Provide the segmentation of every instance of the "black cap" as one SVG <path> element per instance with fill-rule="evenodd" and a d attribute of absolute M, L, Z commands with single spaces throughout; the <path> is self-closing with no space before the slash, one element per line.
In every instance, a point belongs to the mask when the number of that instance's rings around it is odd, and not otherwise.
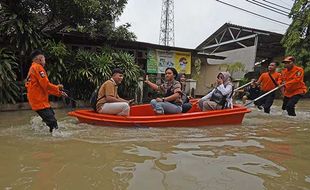
<path fill-rule="evenodd" d="M 114 75 L 116 73 L 123 74 L 123 71 L 119 68 L 114 68 L 112 71 L 112 75 Z"/>
<path fill-rule="evenodd" d="M 40 50 L 36 50 L 32 51 L 32 53 L 30 55 L 31 60 L 33 60 L 36 56 L 40 55 L 44 55 L 42 51 Z"/>

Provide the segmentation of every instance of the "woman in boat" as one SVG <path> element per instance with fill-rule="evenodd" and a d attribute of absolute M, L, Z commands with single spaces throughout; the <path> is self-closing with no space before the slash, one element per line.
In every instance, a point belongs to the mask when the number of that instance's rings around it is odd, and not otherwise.
<path fill-rule="evenodd" d="M 180 83 L 181 84 L 181 88 L 182 92 L 185 92 L 186 86 L 186 75 L 183 73 L 179 73 L 177 77 L 177 79 Z"/>
<path fill-rule="evenodd" d="M 192 108 L 192 104 L 189 102 L 189 98 L 186 93 L 185 91 L 186 87 L 186 75 L 184 73 L 180 73 L 179 75 L 178 73 L 177 81 L 179 81 L 181 85 L 181 89 L 182 93 L 181 97 L 183 105 L 182 103 L 182 113 L 186 113 L 187 112 Z"/>
<path fill-rule="evenodd" d="M 181 113 L 182 111 L 182 98 L 181 100 L 182 93 L 181 86 L 180 82 L 175 79 L 178 75 L 178 74 L 175 68 L 167 68 L 165 71 L 165 82 L 161 85 L 159 86 L 149 81 L 147 76 L 145 83 L 147 84 L 154 90 L 160 91 L 164 93 L 164 97 L 162 98 L 158 97 L 155 99 L 151 100 L 150 104 L 151 104 L 154 110 L 157 114 L 172 114 Z"/>
<path fill-rule="evenodd" d="M 231 77 L 229 73 L 227 72 L 220 72 L 217 77 L 217 86 L 209 93 L 205 96 L 200 99 L 198 103 L 199 106 L 201 110 L 205 111 L 212 110 L 218 110 L 222 109 L 231 108 L 233 107 L 232 100 L 233 89 L 233 85 L 231 81 Z"/>

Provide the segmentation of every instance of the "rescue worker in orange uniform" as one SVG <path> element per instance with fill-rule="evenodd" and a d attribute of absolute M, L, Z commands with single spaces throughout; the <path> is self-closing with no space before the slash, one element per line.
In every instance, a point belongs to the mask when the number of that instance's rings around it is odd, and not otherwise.
<path fill-rule="evenodd" d="M 307 88 L 303 80 L 304 78 L 304 69 L 295 65 L 295 58 L 292 56 L 288 56 L 281 62 L 285 64 L 285 68 L 282 72 L 281 82 L 284 84 L 284 97 L 283 101 L 282 110 L 286 110 L 289 116 L 296 116 L 295 110 L 295 106 L 298 102 L 301 97 L 307 92 Z"/>
<path fill-rule="evenodd" d="M 272 90 L 278 86 L 280 81 L 281 75 L 279 72 L 276 72 L 276 69 L 279 63 L 271 62 L 268 67 L 268 72 L 262 73 L 257 82 L 256 82 L 259 86 L 260 84 L 261 95 L 262 95 Z M 273 103 L 275 96 L 275 92 L 272 92 L 261 99 L 259 100 L 255 103 L 258 107 L 263 106 L 264 110 L 264 112 L 269 114 L 270 113 L 270 109 Z"/>
<path fill-rule="evenodd" d="M 30 68 L 26 79 L 27 97 L 32 110 L 36 111 L 42 119 L 47 125 L 50 129 L 51 133 L 54 129 L 58 129 L 58 125 L 55 116 L 55 114 L 49 102 L 48 96 L 51 95 L 59 96 L 63 96 L 67 97 L 66 93 L 62 91 L 64 86 L 60 84 L 59 85 L 55 85 L 49 82 L 46 71 L 45 71 L 44 67 L 46 63 L 45 61 L 45 57 L 41 51 L 36 50 L 31 53 L 32 63 Z"/>

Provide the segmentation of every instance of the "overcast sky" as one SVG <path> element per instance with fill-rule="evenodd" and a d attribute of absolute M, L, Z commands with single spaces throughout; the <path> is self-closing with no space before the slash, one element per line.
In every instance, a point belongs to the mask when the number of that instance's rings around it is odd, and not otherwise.
<path fill-rule="evenodd" d="M 175 46 L 187 48 L 195 48 L 203 41 L 225 23 L 229 22 L 233 24 L 281 33 L 285 32 L 288 26 L 273 22 L 228 6 L 220 3 L 214 0 L 174 0 L 174 13 L 175 35 Z M 132 26 L 131 29 L 136 35 L 138 39 L 136 40 L 140 41 L 158 44 L 159 37 L 162 0 L 128 0 L 125 10 L 117 24 L 117 25 L 129 22 Z M 284 16 L 254 5 L 244 0 L 221 0 L 223 1 L 263 15 L 289 24 L 291 20 Z M 293 0 L 269 0 L 269 1 L 286 7 L 291 8 L 293 4 Z M 262 0 L 256 0 L 258 1 L 265 2 Z"/>

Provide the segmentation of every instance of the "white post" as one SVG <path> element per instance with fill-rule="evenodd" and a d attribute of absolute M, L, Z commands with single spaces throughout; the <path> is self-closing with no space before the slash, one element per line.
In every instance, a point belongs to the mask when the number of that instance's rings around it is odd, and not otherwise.
<path fill-rule="evenodd" d="M 187 78 L 186 83 L 185 93 L 189 95 L 194 97 L 195 95 L 196 87 L 197 81 L 193 79 L 188 79 Z"/>
<path fill-rule="evenodd" d="M 138 90 L 140 93 L 139 102 L 137 103 L 141 103 L 139 104 L 143 103 L 143 89 L 144 81 L 143 77 L 139 77 L 138 86 Z M 138 98 L 139 97 L 135 98 L 138 99 Z M 136 95 L 137 97 L 137 92 Z"/>

